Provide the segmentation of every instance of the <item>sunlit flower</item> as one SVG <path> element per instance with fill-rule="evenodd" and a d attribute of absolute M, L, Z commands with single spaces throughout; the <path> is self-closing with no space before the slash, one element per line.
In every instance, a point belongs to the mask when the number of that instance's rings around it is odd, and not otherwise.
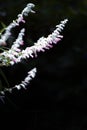
<path fill-rule="evenodd" d="M 37 57 L 39 52 L 46 52 L 44 51 L 48 50 L 54 46 L 54 44 L 60 43 L 58 42 L 64 37 L 60 34 L 63 29 L 64 29 L 65 25 L 66 24 L 68 20 L 66 19 L 62 21 L 61 21 L 59 25 L 57 25 L 54 31 L 46 37 L 43 36 L 36 41 L 38 42 L 35 42 L 33 46 L 27 47 L 24 49 L 23 49 L 20 47 L 24 45 L 24 41 L 23 38 L 25 34 L 25 30 L 24 28 L 20 30 L 20 31 L 17 38 L 13 43 L 10 49 L 7 49 L 0 53 L 0 65 L 3 66 L 8 66 L 13 65 L 17 63 L 22 62 L 23 59 L 25 59 L 25 60 L 30 58 L 30 57 L 32 58 Z M 8 43 L 6 43 L 8 39 L 9 39 L 11 35 L 12 36 L 11 30 L 17 26 L 20 26 L 20 23 L 25 23 L 24 16 L 28 16 L 28 13 L 33 12 L 31 13 L 35 13 L 36 12 L 31 9 L 35 6 L 35 5 L 31 3 L 29 3 L 23 10 L 20 14 L 18 14 L 16 21 L 15 19 L 12 23 L 11 22 L 7 28 L 6 26 L 5 32 L 6 33 L 2 34 L 1 33 L 0 46 L 4 46 Z M 15 88 L 17 88 L 19 90 L 22 88 L 26 89 L 26 87 L 35 76 L 36 74 L 36 68 L 35 68 L 30 71 L 29 71 L 27 76 L 19 85 L 15 85 L 15 86 L 11 88 L 7 88 L 3 91 L 0 92 L 3 94 L 4 94 L 4 91 L 8 91 L 10 92 Z"/>
<path fill-rule="evenodd" d="M 3 96 L 5 93 L 5 91 L 13 92 L 11 91 L 15 88 L 18 90 L 20 90 L 22 88 L 26 89 L 27 86 L 30 82 L 36 75 L 37 70 L 38 69 L 34 68 L 33 69 L 29 71 L 27 76 L 23 81 L 22 80 L 20 84 L 13 86 L 15 87 L 10 88 L 5 88 L 5 90 L 0 92 Z"/>

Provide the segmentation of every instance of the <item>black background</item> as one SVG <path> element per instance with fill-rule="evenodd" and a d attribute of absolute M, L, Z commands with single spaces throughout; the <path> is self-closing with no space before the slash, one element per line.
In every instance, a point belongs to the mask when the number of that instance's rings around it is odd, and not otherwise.
<path fill-rule="evenodd" d="M 21 91 L 14 90 L 11 95 L 7 91 L 4 104 L 1 100 L 0 106 L 0 110 L 3 114 L 5 118 L 0 121 L 3 127 L 2 121 L 5 124 L 7 121 L 7 128 L 11 129 L 32 130 L 38 129 L 42 130 L 46 128 L 56 130 L 86 130 L 87 128 L 87 80 L 87 50 L 87 1 L 85 0 L 43 0 L 39 1 L 31 0 L 33 1 L 25 0 L 8 0 L 4 1 L 0 0 L 0 21 L 7 25 L 14 19 L 16 19 L 17 14 L 21 12 L 21 10 L 25 7 L 27 3 L 31 2 L 35 4 L 35 8 L 36 14 L 30 14 L 26 19 L 26 24 L 23 26 L 26 28 L 26 32 L 25 41 L 26 41 L 25 46 L 34 44 L 32 43 L 37 41 L 39 37 L 43 36 L 47 36 L 49 34 L 55 29 L 55 25 L 60 23 L 60 21 L 66 18 L 69 20 L 63 32 L 62 33 L 64 36 L 63 40 L 51 49 L 45 53 L 39 53 L 37 59 L 30 59 L 19 64 L 11 67 L 2 67 L 2 69 L 6 75 L 11 86 L 19 83 L 26 75 L 28 70 L 32 69 L 35 65 L 37 68 L 37 74 L 35 78 L 29 85 L 27 90 L 19 90 Z M 14 37 L 13 40 L 16 36 L 15 32 L 19 30 L 13 30 Z M 13 39 L 10 39 L 9 43 Z"/>

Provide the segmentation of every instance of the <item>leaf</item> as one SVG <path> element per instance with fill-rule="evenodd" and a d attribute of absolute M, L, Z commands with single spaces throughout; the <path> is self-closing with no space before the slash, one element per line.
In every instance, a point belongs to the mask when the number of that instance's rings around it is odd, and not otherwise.
<path fill-rule="evenodd" d="M 0 22 L 3 28 L 6 28 L 6 25 L 2 22 Z"/>
<path fill-rule="evenodd" d="M 0 90 L 2 90 L 3 86 L 2 88 L 2 83 L 0 79 Z"/>
<path fill-rule="evenodd" d="M 1 30 L 0 28 L 0 33 L 1 33 L 5 30 L 6 26 L 3 22 L 0 21 L 2 28 Z"/>
<path fill-rule="evenodd" d="M 0 74 L 4 80 L 8 88 L 10 87 L 7 79 L 5 75 L 1 69 L 0 70 Z M 2 86 L 0 86 L 0 89 L 4 87 Z M 1 84 L 0 85 L 2 85 L 2 81 Z"/>

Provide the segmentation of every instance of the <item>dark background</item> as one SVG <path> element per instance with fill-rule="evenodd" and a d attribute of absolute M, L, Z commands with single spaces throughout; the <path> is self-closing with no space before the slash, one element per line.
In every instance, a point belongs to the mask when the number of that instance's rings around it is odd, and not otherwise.
<path fill-rule="evenodd" d="M 14 19 L 16 19 L 17 14 L 21 12 L 21 10 L 25 7 L 27 3 L 31 2 L 35 4 L 35 8 L 36 14 L 30 14 L 26 19 L 26 23 L 24 26 L 26 29 L 26 35 L 25 37 L 26 45 L 33 45 L 33 42 L 37 41 L 39 37 L 43 36 L 47 36 L 49 34 L 55 29 L 55 25 L 61 23 L 59 22 L 67 17 L 69 21 L 66 26 L 62 33 L 64 36 L 63 40 L 53 48 L 48 51 L 44 53 L 39 53 L 38 59 L 30 59 L 12 67 L 2 68 L 8 79 L 10 85 L 14 87 L 14 84 L 18 84 L 26 75 L 28 70 L 32 69 L 35 65 L 37 68 L 37 74 L 34 80 L 29 85 L 27 90 L 19 90 L 21 91 L 14 90 L 11 95 L 7 91 L 4 104 L 1 100 L 0 109 L 4 115 L 4 119 L 0 121 L 2 125 L 4 127 L 3 123 L 8 123 L 7 128 L 11 129 L 32 130 L 42 130 L 46 128 L 56 130 L 87 130 L 87 106 L 86 108 L 87 102 L 87 61 L 87 0 L 37 0 L 39 1 L 31 0 L 33 1 L 25 0 L 5 0 L 7 1 L 0 0 L 0 21 L 7 25 Z M 15 30 L 14 31 L 14 35 L 13 40 L 15 36 L 16 38 Z M 12 124 L 12 127 L 9 125 Z M 6 112 L 8 112 L 8 116 Z"/>

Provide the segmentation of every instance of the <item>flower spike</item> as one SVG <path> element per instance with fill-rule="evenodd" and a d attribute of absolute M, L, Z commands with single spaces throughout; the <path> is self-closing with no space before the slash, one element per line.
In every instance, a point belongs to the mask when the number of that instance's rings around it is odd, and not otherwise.
<path fill-rule="evenodd" d="M 5 94 L 6 91 L 13 92 L 11 91 L 15 88 L 18 90 L 20 90 L 22 88 L 26 89 L 27 86 L 33 78 L 35 78 L 37 70 L 38 69 L 34 68 L 33 69 L 29 71 L 27 77 L 19 84 L 14 86 L 14 87 L 10 88 L 6 88 L 2 91 L 0 92 L 2 95 L 6 95 Z"/>
<path fill-rule="evenodd" d="M 35 13 L 36 12 L 31 9 L 35 6 L 35 5 L 31 3 L 30 3 L 28 4 L 27 5 L 23 10 L 20 15 L 19 13 L 17 17 L 19 17 L 14 21 L 13 19 L 13 22 L 9 24 L 7 28 L 6 27 L 5 32 L 2 36 L 1 34 L 0 45 L 1 46 L 7 45 L 6 44 L 6 42 L 9 37 L 10 39 L 11 33 L 12 28 L 15 28 L 17 25 L 18 27 L 21 22 L 24 23 L 25 23 L 24 16 L 28 16 L 28 13 L 33 12 L 31 13 Z"/>
<path fill-rule="evenodd" d="M 35 42 L 33 46 L 27 47 L 23 50 L 22 48 L 21 50 L 21 46 L 24 45 L 24 41 L 23 38 L 25 34 L 25 30 L 24 28 L 20 30 L 20 31 L 17 38 L 13 43 L 10 48 L 7 50 L 3 49 L 5 50 L 2 49 L 7 47 L 4 47 L 0 49 L 4 51 L 2 52 L 0 52 L 0 66 L 7 66 L 14 65 L 14 64 L 22 62 L 22 60 L 25 60 L 30 58 L 37 57 L 39 52 L 45 52 L 45 51 L 50 49 L 51 48 L 56 44 L 60 42 L 63 37 L 63 35 L 61 35 L 61 33 L 65 26 L 68 20 L 69 19 L 64 19 L 66 20 L 61 21 L 59 25 L 56 25 L 56 27 L 54 31 L 46 37 L 43 36 L 36 41 L 38 42 Z M 17 19 L 8 25 L 9 26 L 5 28 L 5 33 L 1 34 L 0 37 L 1 35 L 0 42 L 0 46 L 5 46 L 8 44 L 6 43 L 8 39 L 10 39 L 11 34 L 12 36 L 11 30 L 17 26 L 20 26 L 20 23 L 25 23 L 24 17 L 27 16 L 31 11 L 31 13 L 35 13 L 35 11 L 33 11 L 33 9 L 35 6 L 34 4 L 30 3 L 29 3 L 23 10 L 19 15 L 18 13 Z M 11 91 L 15 88 L 17 88 L 17 90 L 20 90 L 22 88 L 26 89 L 26 87 L 35 76 L 36 74 L 36 70 L 37 72 L 36 68 L 35 68 L 30 71 L 29 70 L 27 77 L 18 85 L 13 86 L 15 87 L 9 88 L 5 88 L 4 91 L 1 91 L 2 97 L 5 93 L 5 91 L 13 92 Z"/>
<path fill-rule="evenodd" d="M 63 22 L 62 20 L 60 24 L 56 26 L 56 28 L 53 32 L 52 34 L 48 35 L 48 37 L 47 38 L 43 37 L 39 38 L 39 40 L 35 43 L 34 44 L 34 45 L 30 47 L 26 47 L 26 49 L 25 50 L 21 50 L 18 48 L 22 42 L 23 41 L 22 38 L 24 34 L 24 29 L 20 30 L 22 31 L 20 32 L 18 37 L 15 42 L 12 46 L 10 50 L 7 51 L 0 54 L 0 60 L 2 63 L 2 65 L 15 65 L 13 64 L 21 62 L 23 59 L 31 58 L 30 57 L 34 58 L 32 57 L 37 57 L 37 53 L 41 51 L 44 52 L 44 51 L 49 49 L 53 47 L 53 44 L 57 44 L 63 37 L 60 33 L 64 28 L 66 23 L 67 23 L 68 20 L 66 18 Z"/>

